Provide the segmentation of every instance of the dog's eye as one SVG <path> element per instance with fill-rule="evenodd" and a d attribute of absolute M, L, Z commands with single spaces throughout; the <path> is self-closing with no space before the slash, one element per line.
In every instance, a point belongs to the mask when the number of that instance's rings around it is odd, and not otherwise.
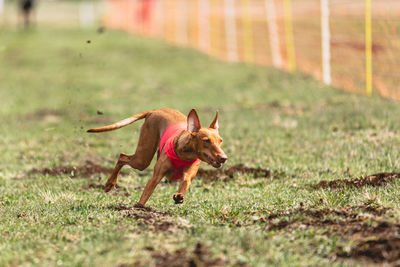
<path fill-rule="evenodd" d="M 203 142 L 207 143 L 211 143 L 210 139 L 203 139 Z"/>

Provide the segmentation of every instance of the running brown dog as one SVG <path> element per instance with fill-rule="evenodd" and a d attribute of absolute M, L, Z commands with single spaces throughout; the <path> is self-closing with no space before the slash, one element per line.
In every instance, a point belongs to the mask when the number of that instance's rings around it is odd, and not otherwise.
<path fill-rule="evenodd" d="M 189 188 L 193 179 L 196 175 L 201 161 L 203 161 L 218 169 L 227 160 L 227 156 L 221 148 L 222 143 L 222 139 L 219 135 L 218 128 L 218 110 L 214 119 L 208 128 L 202 128 L 196 111 L 192 109 L 187 117 L 178 111 L 167 108 L 163 108 L 140 113 L 110 125 L 88 130 L 88 132 L 101 132 L 115 130 L 141 119 L 146 119 L 141 128 L 139 140 L 135 154 L 131 155 L 121 153 L 113 171 L 106 183 L 104 191 L 109 192 L 116 183 L 121 169 L 125 164 L 141 171 L 147 168 L 150 164 L 159 146 L 159 151 L 152 178 L 147 182 L 138 204 L 143 206 L 147 201 L 162 178 L 165 176 L 170 179 L 175 180 L 182 178 L 178 191 L 172 196 L 176 204 L 183 203 L 185 194 Z"/>

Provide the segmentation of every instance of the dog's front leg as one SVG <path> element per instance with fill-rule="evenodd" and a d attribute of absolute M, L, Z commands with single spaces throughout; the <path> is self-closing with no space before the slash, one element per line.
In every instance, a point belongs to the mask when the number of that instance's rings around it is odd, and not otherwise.
<path fill-rule="evenodd" d="M 178 192 L 173 195 L 173 198 L 175 202 L 175 204 L 180 204 L 184 202 L 184 196 L 188 190 L 190 186 L 192 181 L 196 175 L 200 165 L 200 162 L 197 162 L 189 167 L 185 170 L 183 179 L 179 187 Z"/>
<path fill-rule="evenodd" d="M 141 196 L 139 201 L 138 204 L 144 206 L 158 184 L 164 176 L 167 171 L 173 167 L 165 154 L 162 154 L 155 164 L 154 171 L 152 178 L 148 181 Z"/>

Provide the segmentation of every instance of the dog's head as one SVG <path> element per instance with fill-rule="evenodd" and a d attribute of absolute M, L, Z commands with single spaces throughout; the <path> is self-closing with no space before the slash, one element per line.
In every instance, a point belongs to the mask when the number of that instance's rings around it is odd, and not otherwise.
<path fill-rule="evenodd" d="M 202 128 L 196 111 L 192 109 L 187 117 L 187 129 L 195 140 L 196 153 L 198 158 L 203 161 L 206 162 L 216 168 L 221 167 L 223 163 L 225 163 L 228 158 L 224 152 L 221 148 L 222 144 L 222 139 L 219 134 L 218 129 L 218 111 L 217 111 L 214 119 L 208 128 Z"/>

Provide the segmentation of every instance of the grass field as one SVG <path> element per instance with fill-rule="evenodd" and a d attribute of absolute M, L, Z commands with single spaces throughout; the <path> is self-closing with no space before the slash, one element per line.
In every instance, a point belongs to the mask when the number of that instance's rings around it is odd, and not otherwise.
<path fill-rule="evenodd" d="M 0 32 L 0 147 L 0 266 L 31 265 L 101 266 L 136 265 L 239 265 L 258 266 L 267 265 L 349 265 L 369 263 L 394 263 L 399 260 L 400 181 L 393 175 L 361 178 L 375 173 L 400 171 L 399 160 L 400 130 L 399 103 L 379 98 L 348 94 L 324 86 L 303 75 L 291 75 L 274 70 L 247 65 L 222 63 L 192 51 L 169 47 L 157 41 L 146 40 L 119 32 L 107 31 L 100 35 L 94 30 L 83 31 L 73 28 L 55 29 L 51 27 L 41 27 L 25 32 L 5 29 Z M 92 135 L 85 132 L 88 128 L 104 125 L 142 111 L 162 107 L 171 107 L 186 113 L 192 108 L 196 108 L 204 125 L 210 123 L 217 108 L 220 112 L 220 131 L 229 160 L 223 170 L 235 166 L 236 171 L 205 175 L 194 180 L 183 205 L 174 205 L 172 198 L 179 184 L 161 182 L 147 204 L 152 210 L 141 210 L 133 208 L 152 172 L 150 168 L 142 173 L 126 168 L 118 183 L 119 187 L 108 194 L 102 192 L 102 187 L 120 152 L 134 153 L 141 122 L 114 132 Z M 261 169 L 254 173 L 238 164 Z M 203 164 L 202 169 L 211 169 Z"/>

